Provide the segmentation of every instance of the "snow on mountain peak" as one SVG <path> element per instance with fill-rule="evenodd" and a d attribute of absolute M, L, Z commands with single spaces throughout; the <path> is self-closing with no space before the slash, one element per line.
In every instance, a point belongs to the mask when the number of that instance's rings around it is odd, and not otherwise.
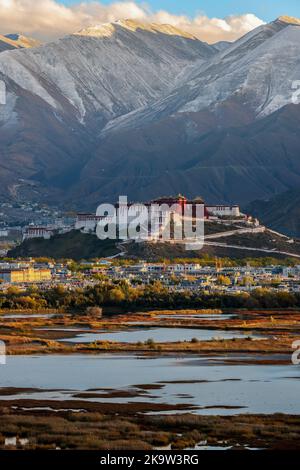
<path fill-rule="evenodd" d="M 300 25 L 300 19 L 294 17 L 286 16 L 280 16 L 277 21 L 279 21 L 287 24 L 296 25 Z"/>
<path fill-rule="evenodd" d="M 118 20 L 115 24 L 122 26 L 122 27 L 132 31 L 136 31 L 139 29 L 150 32 L 155 33 L 160 33 L 170 35 L 180 36 L 184 37 L 188 39 L 196 39 L 196 37 L 189 33 L 173 26 L 168 24 L 150 23 L 127 19 L 128 20 Z"/>
<path fill-rule="evenodd" d="M 220 103 L 232 100 L 242 102 L 258 118 L 271 114 L 284 106 L 294 102 L 294 93 L 293 82 L 298 79 L 300 72 L 300 30 L 296 23 L 288 24 L 278 20 L 269 24 L 260 26 L 213 56 L 209 60 L 194 64 L 186 70 L 184 78 L 171 92 L 145 108 L 136 111 L 126 116 L 122 116 L 107 124 L 102 135 L 116 130 L 136 127 L 181 113 L 197 113 L 209 108 L 217 108 Z"/>
<path fill-rule="evenodd" d="M 42 44 L 37 40 L 17 33 L 13 34 L 9 34 L 5 35 L 5 38 L 13 45 L 17 48 L 28 48 L 37 47 Z"/>
<path fill-rule="evenodd" d="M 57 41 L 35 48 L 10 52 L 16 48 L 4 42 L 0 56 L 0 71 L 9 84 L 13 82 L 19 87 L 38 97 L 60 113 L 70 113 L 70 106 L 73 106 L 73 113 L 80 123 L 92 122 L 95 117 L 100 128 L 109 120 L 137 109 L 154 101 L 174 87 L 180 74 L 188 67 L 196 63 L 206 61 L 217 52 L 214 48 L 197 40 L 186 39 L 184 33 L 179 34 L 175 28 L 161 25 L 148 25 L 128 20 L 94 26 L 65 37 Z M 20 38 L 17 34 L 11 39 L 5 38 L 12 43 Z"/>
<path fill-rule="evenodd" d="M 101 24 L 89 27 L 85 29 L 84 29 L 72 34 L 75 36 L 97 37 L 110 37 L 114 34 L 115 30 L 114 25 L 111 23 L 103 23 L 105 24 Z"/>
<path fill-rule="evenodd" d="M 89 27 L 73 34 L 77 36 L 98 37 L 111 37 L 116 31 L 117 27 L 122 27 L 120 28 L 126 29 L 132 32 L 139 30 L 147 31 L 155 34 L 159 33 L 167 35 L 184 37 L 183 38 L 196 40 L 197 38 L 191 34 L 181 30 L 173 26 L 166 24 L 160 24 L 144 22 L 137 21 L 137 20 L 126 19 L 124 20 L 120 20 L 110 23 L 105 23 Z"/>

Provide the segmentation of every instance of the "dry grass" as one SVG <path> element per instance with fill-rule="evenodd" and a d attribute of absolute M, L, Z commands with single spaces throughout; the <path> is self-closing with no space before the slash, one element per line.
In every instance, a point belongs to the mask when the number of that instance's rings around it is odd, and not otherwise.
<path fill-rule="evenodd" d="M 263 448 L 300 449 L 300 417 L 277 414 L 273 415 L 209 416 L 203 416 L 187 414 L 179 415 L 166 415 L 152 416 L 140 414 L 116 416 L 115 413 L 106 414 L 94 412 L 49 412 L 16 410 L 8 406 L 0 408 L 0 448 L 4 448 L 4 437 L 12 437 L 25 438 L 29 439 L 29 448 L 38 449 L 77 449 L 120 450 L 146 450 L 169 445 L 174 449 L 192 448 L 201 441 L 206 441 L 211 445 L 226 441 L 227 445 L 234 446 L 238 444 Z"/>
<path fill-rule="evenodd" d="M 192 353 L 214 352 L 219 353 L 225 352 L 280 353 L 291 353 L 291 343 L 299 337 L 300 331 L 299 325 L 300 321 L 299 312 L 293 311 L 247 312 L 247 319 L 227 319 L 215 321 L 192 317 L 196 313 L 216 313 L 215 310 L 179 310 L 167 311 L 152 311 L 145 314 L 124 314 L 99 320 L 67 314 L 62 314 L 54 318 L 29 318 L 14 320 L 0 320 L 0 331 L 1 339 L 6 342 L 8 354 L 16 354 L 92 353 L 96 354 L 109 351 L 114 352 L 167 353 L 171 352 Z M 268 336 L 268 340 L 252 341 L 246 339 L 199 341 L 168 343 L 156 343 L 152 341 L 133 343 L 123 343 L 100 341 L 88 344 L 63 343 L 58 340 L 74 336 L 74 332 L 66 331 L 59 331 L 60 328 L 76 327 L 83 332 L 104 330 L 108 331 L 124 329 L 128 329 L 128 321 L 142 322 L 134 328 L 154 325 L 158 327 L 192 327 L 196 329 L 214 329 L 243 331 L 245 334 L 255 332 Z M 187 315 L 185 319 L 174 318 L 174 314 L 181 312 Z M 158 318 L 162 314 L 166 314 L 168 318 Z M 46 330 L 50 328 L 58 328 L 58 331 Z"/>

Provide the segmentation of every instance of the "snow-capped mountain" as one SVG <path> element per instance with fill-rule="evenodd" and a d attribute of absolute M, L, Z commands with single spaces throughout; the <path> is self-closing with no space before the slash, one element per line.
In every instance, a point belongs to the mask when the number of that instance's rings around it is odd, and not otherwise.
<path fill-rule="evenodd" d="M 0 72 L 29 93 L 40 98 L 52 107 L 55 112 L 59 114 L 63 107 L 61 100 L 62 95 L 73 107 L 78 119 L 82 122 L 93 118 L 97 112 L 97 121 L 106 121 L 148 104 L 173 87 L 180 72 L 188 65 L 198 60 L 205 61 L 215 53 L 214 49 L 193 37 L 170 26 L 145 25 L 132 21 L 119 21 L 115 23 L 102 25 L 86 29 L 45 46 L 28 50 L 21 50 L 12 54 L 6 54 L 0 57 Z"/>
<path fill-rule="evenodd" d="M 300 78 L 300 28 L 295 19 L 280 18 L 270 24 L 259 27 L 214 56 L 205 63 L 198 63 L 186 69 L 183 81 L 166 96 L 141 109 L 111 121 L 103 131 L 101 144 L 81 172 L 81 189 L 87 191 L 89 175 L 93 174 L 93 186 L 89 194 L 92 201 L 99 197 L 98 186 L 105 193 L 115 196 L 116 192 L 114 185 L 117 180 L 117 189 L 129 192 L 131 197 L 140 199 L 151 197 L 164 187 L 166 194 L 172 194 L 178 190 L 191 195 L 201 194 L 205 198 L 216 203 L 220 201 L 247 203 L 256 198 L 265 198 L 300 185 L 300 163 L 298 155 L 300 146 L 300 125 L 295 86 Z M 117 173 L 117 179 L 112 176 Z"/>
<path fill-rule="evenodd" d="M 22 48 L 27 48 L 36 47 L 42 44 L 38 41 L 34 39 L 18 34 L 8 34 L 4 36 L 0 34 L 0 52 L 7 51 L 5 50 L 10 50 Z"/>
<path fill-rule="evenodd" d="M 171 26 L 143 24 L 128 20 L 92 27 L 65 37 L 58 41 L 35 48 L 6 51 L 0 55 L 0 79 L 6 83 L 7 101 L 5 106 L 0 106 L 0 142 L 1 146 L 0 163 L 2 169 L 0 177 L 8 183 L 0 185 L 0 191 L 12 193 L 15 198 L 15 187 L 21 188 L 15 181 L 19 176 L 39 181 L 45 186 L 52 184 L 65 186 L 66 179 L 71 182 L 74 171 L 78 171 L 85 163 L 95 145 L 95 138 L 107 121 L 150 103 L 169 91 L 174 86 L 183 70 L 197 61 L 206 62 L 216 53 L 215 49 L 200 41 L 196 38 Z"/>
<path fill-rule="evenodd" d="M 108 124 L 107 129 L 115 129 L 136 127 L 179 113 L 195 113 L 211 107 L 215 107 L 230 99 L 238 100 L 259 118 L 272 113 L 283 106 L 294 102 L 295 91 L 294 84 L 300 77 L 300 28 L 295 19 L 282 17 L 270 24 L 259 27 L 217 54 L 208 62 L 196 64 L 188 69 L 184 81 L 168 95 L 141 110 L 128 116 L 124 116 Z"/>
<path fill-rule="evenodd" d="M 12 41 L 16 48 L 28 48 L 37 47 L 41 45 L 42 43 L 36 39 L 31 38 L 23 35 L 21 34 L 16 33 L 14 34 L 8 34 L 4 37 L 11 41 Z"/>
<path fill-rule="evenodd" d="M 0 79 L 6 81 L 7 101 L 0 109 L 0 194 L 16 198 L 45 199 L 91 209 L 102 200 L 112 200 L 120 194 L 127 194 L 130 198 L 143 200 L 164 193 L 183 192 L 192 196 L 200 194 L 212 202 L 248 202 L 291 189 L 300 184 L 300 162 L 298 156 L 300 145 L 300 107 L 297 100 L 297 85 L 300 79 L 300 20 L 281 17 L 270 24 L 261 26 L 233 43 L 208 45 L 189 34 L 167 25 L 144 24 L 129 20 L 90 27 L 52 43 L 29 49 L 10 50 L 0 53 Z"/>

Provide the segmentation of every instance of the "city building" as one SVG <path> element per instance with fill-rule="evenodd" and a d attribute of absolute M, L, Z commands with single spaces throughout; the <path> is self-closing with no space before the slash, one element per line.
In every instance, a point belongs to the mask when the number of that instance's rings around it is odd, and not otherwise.
<path fill-rule="evenodd" d="M 83 213 L 79 213 L 76 218 L 75 225 L 75 230 L 82 230 L 88 232 L 94 232 L 99 221 L 103 220 L 103 217 L 95 215 L 96 214 Z"/>
<path fill-rule="evenodd" d="M 23 240 L 38 238 L 49 239 L 53 236 L 54 232 L 53 229 L 47 228 L 49 227 L 28 226 L 25 230 L 23 234 Z"/>
<path fill-rule="evenodd" d="M 205 205 L 205 212 L 206 218 L 215 217 L 219 218 L 222 217 L 240 217 L 241 215 L 240 209 L 238 205 L 219 205 L 213 206 L 209 205 Z"/>
<path fill-rule="evenodd" d="M 52 278 L 51 269 L 35 269 L 28 267 L 30 268 L 18 268 L 4 269 L 0 270 L 0 279 L 5 282 L 14 284 L 15 283 L 34 283 L 50 281 Z"/>

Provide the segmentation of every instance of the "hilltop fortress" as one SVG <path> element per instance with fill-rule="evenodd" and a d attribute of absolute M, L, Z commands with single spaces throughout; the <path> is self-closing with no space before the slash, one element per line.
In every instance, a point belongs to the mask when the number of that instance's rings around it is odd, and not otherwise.
<path fill-rule="evenodd" d="M 195 221 L 200 219 L 207 222 L 217 222 L 227 224 L 231 222 L 240 222 L 247 225 L 259 225 L 258 221 L 244 214 L 242 214 L 238 205 L 209 205 L 204 202 L 202 198 L 188 199 L 182 195 L 177 196 L 163 197 L 144 203 L 133 203 L 123 206 L 118 203 L 114 206 L 116 213 L 120 217 L 124 216 L 126 211 L 133 207 L 141 210 L 147 208 L 151 216 L 152 229 L 150 241 L 157 241 L 162 238 L 162 234 L 167 225 L 171 223 L 176 224 L 182 223 L 186 220 L 191 218 Z M 94 232 L 98 224 L 104 220 L 108 223 L 112 221 L 112 214 L 105 217 L 101 214 L 79 213 L 75 223 L 75 229 L 87 232 Z M 169 238 L 174 240 L 174 236 Z"/>

